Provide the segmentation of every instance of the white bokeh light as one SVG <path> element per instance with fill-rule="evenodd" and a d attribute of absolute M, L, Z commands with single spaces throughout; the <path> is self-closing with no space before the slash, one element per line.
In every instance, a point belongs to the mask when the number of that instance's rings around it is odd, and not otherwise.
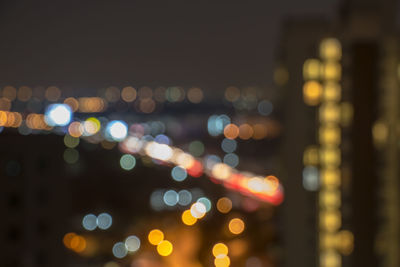
<path fill-rule="evenodd" d="M 140 248 L 141 242 L 139 238 L 137 236 L 133 235 L 128 237 L 127 237 L 125 241 L 125 245 L 128 251 L 131 252 L 135 252 Z"/>
<path fill-rule="evenodd" d="M 69 124 L 72 118 L 72 111 L 70 107 L 68 105 L 64 104 L 53 104 L 48 106 L 45 113 L 45 120 L 48 125 L 53 126 L 64 126 Z"/>
<path fill-rule="evenodd" d="M 106 129 L 106 134 L 109 139 L 116 141 L 121 141 L 125 139 L 128 133 L 128 128 L 126 123 L 122 121 L 117 121 L 115 120 L 108 123 Z"/>

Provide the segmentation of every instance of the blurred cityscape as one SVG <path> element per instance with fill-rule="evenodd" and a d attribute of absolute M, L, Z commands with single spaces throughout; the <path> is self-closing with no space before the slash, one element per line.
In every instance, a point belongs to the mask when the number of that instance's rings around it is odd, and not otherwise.
<path fill-rule="evenodd" d="M 107 86 L 97 86 L 96 80 L 84 90 L 62 81 L 29 84 L 7 77 L 7 69 L 0 80 L 0 157 L 1 175 L 0 266 L 11 267 L 57 266 L 130 267 L 228 267 L 342 267 L 359 266 L 400 267 L 400 175 L 399 171 L 400 103 L 400 41 L 398 31 L 398 2 L 393 0 L 351 0 L 339 2 L 332 16 L 288 16 L 282 21 L 271 74 L 273 84 L 188 85 L 177 80 L 172 84 L 158 84 L 157 79 L 147 85 L 135 84 L 123 80 Z"/>

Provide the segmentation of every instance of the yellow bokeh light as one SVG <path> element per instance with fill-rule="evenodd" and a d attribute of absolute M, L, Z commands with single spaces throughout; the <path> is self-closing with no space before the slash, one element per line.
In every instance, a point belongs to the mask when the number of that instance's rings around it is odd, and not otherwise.
<path fill-rule="evenodd" d="M 11 127 L 15 122 L 15 116 L 13 112 L 7 112 L 7 124 L 4 126 L 9 127 Z"/>
<path fill-rule="evenodd" d="M 330 124 L 322 126 L 319 129 L 319 142 L 324 145 L 339 145 L 341 141 L 341 132 L 339 127 L 334 124 Z"/>
<path fill-rule="evenodd" d="M 130 86 L 128 86 L 123 88 L 121 94 L 121 98 L 126 102 L 132 102 L 136 99 L 137 95 L 137 93 L 136 89 Z"/>
<path fill-rule="evenodd" d="M 353 233 L 347 230 L 341 230 L 337 235 L 336 241 L 338 250 L 344 255 L 350 255 L 354 248 L 354 237 Z"/>
<path fill-rule="evenodd" d="M 320 228 L 326 231 L 331 232 L 337 231 L 341 226 L 341 215 L 340 211 L 336 210 L 325 210 L 327 211 L 320 212 L 319 221 L 320 219 Z"/>
<path fill-rule="evenodd" d="M 340 42 L 337 39 L 333 38 L 325 38 L 320 44 L 320 57 L 324 59 L 325 60 L 335 60 L 337 61 L 341 59 L 342 54 L 342 50 Z"/>
<path fill-rule="evenodd" d="M 319 235 L 319 241 L 320 247 L 322 247 L 324 249 L 335 249 L 336 247 L 336 241 L 337 239 L 335 234 L 333 233 L 321 232 Z"/>
<path fill-rule="evenodd" d="M 100 129 L 101 125 L 99 120 L 97 118 L 91 117 L 87 119 L 83 124 L 84 131 L 85 135 L 93 135 L 97 133 Z"/>
<path fill-rule="evenodd" d="M 317 59 L 309 59 L 307 60 L 306 60 L 303 66 L 303 76 L 304 80 L 310 80 L 314 79 L 315 80 L 320 78 L 321 68 L 321 64 L 319 60 Z"/>
<path fill-rule="evenodd" d="M 341 85 L 337 82 L 336 82 L 329 81 L 324 84 L 323 95 L 324 102 L 325 101 L 339 101 L 341 98 Z"/>
<path fill-rule="evenodd" d="M 341 185 L 341 177 L 340 170 L 338 169 L 325 169 L 321 171 L 321 183 L 324 187 L 331 188 L 335 188 Z"/>
<path fill-rule="evenodd" d="M 4 126 L 8 123 L 7 122 L 8 117 L 6 112 L 4 111 L 0 111 L 0 126 Z"/>
<path fill-rule="evenodd" d="M 314 106 L 319 104 L 321 99 L 322 91 L 322 86 L 319 82 L 313 81 L 307 81 L 303 86 L 303 95 L 304 101 L 307 105 Z"/>
<path fill-rule="evenodd" d="M 374 141 L 376 145 L 380 145 L 385 144 L 388 138 L 389 134 L 389 130 L 387 125 L 383 122 L 377 122 L 373 125 L 372 129 L 372 133 Z"/>
<path fill-rule="evenodd" d="M 338 147 L 334 146 L 329 146 L 331 147 L 324 147 L 324 148 L 320 150 L 320 155 L 321 165 L 325 167 L 337 167 L 340 165 L 341 161 L 341 151 Z"/>
<path fill-rule="evenodd" d="M 333 250 L 328 250 L 321 253 L 320 258 L 320 266 L 329 267 L 340 267 L 341 265 L 341 255 L 337 252 Z"/>
<path fill-rule="evenodd" d="M 326 62 L 323 66 L 323 76 L 325 80 L 332 80 L 337 81 L 341 79 L 341 66 L 339 63 L 335 62 Z"/>
<path fill-rule="evenodd" d="M 340 118 L 341 114 L 340 106 L 333 103 L 325 103 L 327 104 L 323 104 L 319 109 L 319 116 L 320 122 L 324 122 L 327 123 L 331 122 L 334 123 L 338 123 Z"/>
<path fill-rule="evenodd" d="M 340 207 L 341 203 L 341 195 L 339 190 L 337 189 L 333 189 L 335 190 L 324 190 L 320 192 L 319 197 L 319 202 L 320 206 L 325 208 L 330 209 L 335 208 L 335 209 Z"/>
<path fill-rule="evenodd" d="M 230 232 L 236 235 L 240 234 L 244 231 L 245 227 L 244 221 L 238 218 L 233 218 L 229 223 L 229 228 Z"/>
<path fill-rule="evenodd" d="M 166 240 L 162 241 L 157 245 L 157 252 L 162 256 L 169 256 L 173 251 L 173 247 L 172 243 Z"/>
<path fill-rule="evenodd" d="M 148 237 L 149 242 L 153 245 L 157 245 L 161 243 L 164 239 L 164 234 L 161 230 L 155 229 L 149 232 Z"/>
<path fill-rule="evenodd" d="M 226 267 L 230 266 L 230 258 L 226 255 L 218 255 L 214 260 L 214 265 L 217 267 Z"/>
<path fill-rule="evenodd" d="M 228 248 L 225 244 L 221 243 L 218 243 L 214 245 L 212 249 L 212 254 L 213 252 L 214 257 L 216 257 L 220 255 L 226 255 L 224 256 L 228 255 Z"/>
<path fill-rule="evenodd" d="M 197 222 L 197 218 L 196 218 L 192 215 L 190 210 L 185 210 L 182 214 L 181 218 L 183 223 L 186 225 L 190 226 L 195 224 Z"/>
<path fill-rule="evenodd" d="M 234 124 L 229 124 L 225 126 L 224 130 L 224 134 L 226 138 L 230 139 L 234 139 L 238 137 L 239 133 L 239 128 Z"/>
<path fill-rule="evenodd" d="M 232 208 L 232 202 L 229 198 L 225 197 L 222 198 L 221 198 L 217 201 L 217 205 L 216 205 L 219 212 L 224 213 L 228 213 Z"/>

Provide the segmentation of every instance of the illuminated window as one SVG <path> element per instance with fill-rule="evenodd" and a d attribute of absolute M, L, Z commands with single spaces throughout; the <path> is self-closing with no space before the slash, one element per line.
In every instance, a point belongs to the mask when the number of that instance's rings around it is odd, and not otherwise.
<path fill-rule="evenodd" d="M 314 106 L 319 104 L 321 99 L 322 91 L 322 86 L 319 82 L 313 81 L 307 81 L 303 86 L 303 95 L 304 101 L 307 105 Z"/>
<path fill-rule="evenodd" d="M 319 60 L 317 59 L 309 59 L 307 60 L 306 60 L 303 66 L 303 76 L 304 80 L 316 80 L 320 78 L 321 70 L 321 64 Z"/>
<path fill-rule="evenodd" d="M 325 60 L 335 60 L 337 61 L 341 59 L 342 53 L 341 45 L 339 41 L 337 39 L 333 38 L 328 38 L 323 40 L 320 44 L 320 57 Z"/>

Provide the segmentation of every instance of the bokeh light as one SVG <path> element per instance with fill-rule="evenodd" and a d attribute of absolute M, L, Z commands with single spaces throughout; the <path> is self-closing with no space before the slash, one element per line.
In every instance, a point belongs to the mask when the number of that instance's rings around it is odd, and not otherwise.
<path fill-rule="evenodd" d="M 112 251 L 113 255 L 117 258 L 121 259 L 125 257 L 126 256 L 128 252 L 127 248 L 123 242 L 118 242 L 113 246 Z"/>
<path fill-rule="evenodd" d="M 214 259 L 214 263 L 216 267 L 226 267 L 230 266 L 230 258 L 226 255 L 219 255 Z"/>
<path fill-rule="evenodd" d="M 228 255 L 228 248 L 225 244 L 221 243 L 218 243 L 214 245 L 212 249 L 212 254 L 215 256 L 213 257 L 217 257 L 221 255 Z"/>
<path fill-rule="evenodd" d="M 229 124 L 225 126 L 224 130 L 224 134 L 226 138 L 230 139 L 234 139 L 238 137 L 239 135 L 239 128 L 234 124 Z"/>
<path fill-rule="evenodd" d="M 171 175 L 174 180 L 179 182 L 184 181 L 187 177 L 187 171 L 183 168 L 179 166 L 175 166 L 171 171 Z"/>
<path fill-rule="evenodd" d="M 89 231 L 92 231 L 96 229 L 97 227 L 97 217 L 93 214 L 88 214 L 83 217 L 82 224 L 83 228 Z"/>
<path fill-rule="evenodd" d="M 197 218 L 195 218 L 192 214 L 190 210 L 185 210 L 182 214 L 182 216 L 181 217 L 184 224 L 189 226 L 193 225 L 197 222 Z"/>
<path fill-rule="evenodd" d="M 190 204 L 192 200 L 192 193 L 187 190 L 182 190 L 178 192 L 178 204 L 182 206 L 186 206 Z"/>
<path fill-rule="evenodd" d="M 66 162 L 70 164 L 74 164 L 75 163 L 79 160 L 79 154 L 78 150 L 72 148 L 68 148 L 64 150 L 63 157 L 65 161 Z"/>
<path fill-rule="evenodd" d="M 174 206 L 178 203 L 179 199 L 178 193 L 176 191 L 172 190 L 169 190 L 164 193 L 163 199 L 166 205 L 170 206 Z"/>
<path fill-rule="evenodd" d="M 223 161 L 226 164 L 234 168 L 235 167 L 239 164 L 239 158 L 236 154 L 232 153 L 229 153 L 225 155 Z"/>
<path fill-rule="evenodd" d="M 136 99 L 137 95 L 136 89 L 130 86 L 128 86 L 123 88 L 121 94 L 121 98 L 126 102 L 132 102 Z"/>
<path fill-rule="evenodd" d="M 72 111 L 70 107 L 68 105 L 64 104 L 51 104 L 53 105 L 49 105 L 47 109 L 46 108 L 45 117 L 46 123 L 51 126 L 64 126 L 70 123 L 70 122 L 72 118 Z"/>
<path fill-rule="evenodd" d="M 160 255 L 166 257 L 164 256 L 169 256 L 173 251 L 173 247 L 172 243 L 166 240 L 162 240 L 157 246 L 157 251 Z"/>
<path fill-rule="evenodd" d="M 203 99 L 203 96 L 204 98 L 203 92 L 201 88 L 193 87 L 195 88 L 190 88 L 187 93 L 187 97 L 189 101 L 195 104 L 196 104 L 200 103 Z"/>
<path fill-rule="evenodd" d="M 239 218 L 235 218 L 230 221 L 228 226 L 231 233 L 236 235 L 240 234 L 244 231 L 245 225 L 243 221 Z"/>
<path fill-rule="evenodd" d="M 271 102 L 267 100 L 263 100 L 259 102 L 257 108 L 259 113 L 264 116 L 267 116 L 271 114 L 273 110 L 273 106 Z"/>
<path fill-rule="evenodd" d="M 227 153 L 231 153 L 235 151 L 237 147 L 237 142 L 235 140 L 224 138 L 221 144 L 221 146 L 222 150 Z"/>
<path fill-rule="evenodd" d="M 221 197 L 217 202 L 217 205 L 216 205 L 219 212 L 224 213 L 228 213 L 232 208 L 232 202 L 229 198 L 225 197 Z"/>
<path fill-rule="evenodd" d="M 122 121 L 115 120 L 108 123 L 106 129 L 106 133 L 107 137 L 111 140 L 117 141 L 121 141 L 126 138 L 126 137 L 128 133 L 128 128 L 126 123 Z"/>
<path fill-rule="evenodd" d="M 135 157 L 129 154 L 125 154 L 121 156 L 120 160 L 120 164 L 121 168 L 128 171 L 133 169 L 134 168 L 136 164 L 136 160 Z"/>
<path fill-rule="evenodd" d="M 211 210 L 212 204 L 210 200 L 206 197 L 202 197 L 198 199 L 197 202 L 199 202 L 203 204 L 204 204 L 204 205 L 206 208 L 206 212 L 209 212 Z"/>
<path fill-rule="evenodd" d="M 137 236 L 133 235 L 128 237 L 127 237 L 125 241 L 125 245 L 128 251 L 131 252 L 137 252 L 135 251 L 139 250 L 141 244 L 140 240 Z"/>
<path fill-rule="evenodd" d="M 78 146 L 80 141 L 80 139 L 72 136 L 68 134 L 67 133 L 64 137 L 64 143 L 66 147 L 70 148 L 74 148 Z"/>
<path fill-rule="evenodd" d="M 99 228 L 99 229 L 106 230 L 110 228 L 112 224 L 112 216 L 110 214 L 106 213 L 100 213 L 97 218 L 96 223 Z"/>
<path fill-rule="evenodd" d="M 237 101 L 240 97 L 240 90 L 236 87 L 230 86 L 232 87 L 228 87 L 225 91 L 225 99 L 230 102 L 232 102 Z"/>
<path fill-rule="evenodd" d="M 189 152 L 193 155 L 198 157 L 202 155 L 204 152 L 204 144 L 200 141 L 197 140 L 192 142 L 189 145 Z"/>
<path fill-rule="evenodd" d="M 164 234 L 161 230 L 155 229 L 153 231 L 152 229 L 148 235 L 148 241 L 153 245 L 157 245 L 163 241 L 164 239 Z"/>
<path fill-rule="evenodd" d="M 200 202 L 196 202 L 191 206 L 190 211 L 193 217 L 200 219 L 204 217 L 207 211 L 206 206 L 202 203 Z"/>

